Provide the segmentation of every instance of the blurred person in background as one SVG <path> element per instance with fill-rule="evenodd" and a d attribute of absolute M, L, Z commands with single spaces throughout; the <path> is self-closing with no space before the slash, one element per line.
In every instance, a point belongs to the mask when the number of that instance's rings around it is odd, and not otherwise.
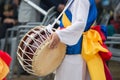
<path fill-rule="evenodd" d="M 64 8 L 67 1 L 68 0 L 41 0 L 40 3 L 40 7 L 46 11 L 50 9 L 51 7 L 55 6 L 55 11 L 57 11 L 57 13 L 58 11 L 57 16 L 61 13 Z M 43 19 L 43 15 L 41 13 L 41 21 Z"/>
<path fill-rule="evenodd" d="M 115 28 L 116 32 L 120 34 L 120 2 L 115 9 L 114 12 L 114 19 L 115 20 L 111 21 L 111 25 L 112 23 Z"/>
<path fill-rule="evenodd" d="M 97 24 L 100 24 L 101 20 L 101 16 L 103 12 L 102 1 L 103 0 L 95 0 L 98 13 L 97 19 L 96 20 Z"/>
<path fill-rule="evenodd" d="M 19 9 L 18 18 L 18 22 L 21 24 L 26 24 L 28 22 L 39 22 L 40 20 L 40 13 L 35 9 L 23 0 L 21 0 L 21 1 Z M 31 0 L 32 2 L 39 6 L 40 2 L 40 0 Z"/>
<path fill-rule="evenodd" d="M 5 2 L 7 0 L 0 0 L 0 26 L 2 24 L 3 18 L 3 14 Z"/>
<path fill-rule="evenodd" d="M 108 36 L 111 36 L 116 33 L 120 34 L 120 3 L 119 3 L 113 12 L 113 14 L 112 14 L 110 19 L 109 22 L 108 27 L 107 25 Z"/>
<path fill-rule="evenodd" d="M 18 8 L 19 0 L 14 0 L 13 3 L 5 4 L 4 7 L 3 15 L 2 26 L 1 24 L 0 29 L 1 35 L 0 33 L 0 38 L 4 38 L 5 36 L 6 31 L 8 28 L 12 28 L 14 26 L 18 24 Z"/>
<path fill-rule="evenodd" d="M 53 6 L 55 6 L 56 10 L 56 11 L 61 12 L 64 8 L 67 0 L 41 0 L 40 5 L 40 7 L 47 11 L 49 9 Z"/>

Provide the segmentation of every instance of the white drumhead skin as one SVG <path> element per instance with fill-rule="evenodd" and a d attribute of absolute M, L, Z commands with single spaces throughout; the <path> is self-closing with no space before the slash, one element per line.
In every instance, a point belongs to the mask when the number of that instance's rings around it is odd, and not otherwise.
<path fill-rule="evenodd" d="M 40 46 L 39 49 L 38 49 L 33 57 L 33 59 L 32 66 L 33 66 L 32 70 L 34 71 L 35 75 L 40 76 L 45 76 L 51 73 L 57 69 L 57 68 L 62 62 L 65 55 L 66 49 L 66 45 L 62 43 L 58 43 L 60 44 L 56 47 L 58 48 L 52 49 L 51 49 L 48 47 L 49 43 L 49 41 L 46 41 L 44 45 L 43 43 L 43 46 Z"/>

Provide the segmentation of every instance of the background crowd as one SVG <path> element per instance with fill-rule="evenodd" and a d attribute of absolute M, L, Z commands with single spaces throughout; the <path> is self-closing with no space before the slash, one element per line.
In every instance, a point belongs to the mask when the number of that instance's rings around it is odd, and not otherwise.
<path fill-rule="evenodd" d="M 25 24 L 29 22 L 38 22 L 43 20 L 44 15 L 43 15 L 31 6 L 28 4 L 23 0 L 0 0 L 0 39 L 5 37 L 5 34 L 7 29 L 15 26 L 16 25 Z M 98 17 L 96 21 L 97 21 L 97 24 L 103 24 L 107 26 L 108 26 L 108 31 L 109 34 L 107 35 L 111 35 L 110 36 L 115 33 L 120 33 L 119 26 L 120 28 L 120 1 L 118 0 L 96 0 L 96 4 L 98 9 Z M 56 0 L 58 1 L 54 0 L 30 0 L 33 2 L 38 6 L 45 10 L 45 11 L 49 10 L 52 6 L 55 6 L 56 10 L 58 12 L 58 16 L 59 14 L 64 8 L 67 1 L 68 0 Z M 112 31 L 109 30 L 115 30 L 113 31 L 112 32 L 113 33 L 109 33 L 110 32 Z M 107 18 L 105 17 L 106 15 L 107 17 Z"/>

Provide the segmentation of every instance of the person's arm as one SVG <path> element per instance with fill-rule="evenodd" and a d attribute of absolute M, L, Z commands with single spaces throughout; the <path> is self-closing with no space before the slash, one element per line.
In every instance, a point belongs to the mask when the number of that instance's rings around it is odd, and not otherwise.
<path fill-rule="evenodd" d="M 72 13 L 73 17 L 72 15 L 73 18 L 72 25 L 70 25 L 70 26 L 66 28 L 61 30 L 57 30 L 56 32 L 58 36 L 60 39 L 60 41 L 68 45 L 73 45 L 77 43 L 81 36 L 85 28 L 87 22 L 88 12 L 89 14 L 89 9 L 90 5 L 89 0 L 74 0 L 74 2 L 71 6 L 71 9 L 70 9 Z"/>

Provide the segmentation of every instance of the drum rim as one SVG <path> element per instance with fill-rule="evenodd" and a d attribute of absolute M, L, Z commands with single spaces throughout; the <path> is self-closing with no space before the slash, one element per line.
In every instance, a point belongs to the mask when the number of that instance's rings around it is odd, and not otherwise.
<path fill-rule="evenodd" d="M 18 45 L 17 52 L 17 58 L 23 69 L 29 73 L 35 75 L 37 74 L 34 74 L 34 71 L 30 72 L 29 70 L 25 69 L 24 64 L 23 65 L 22 60 L 19 60 L 22 58 L 19 52 L 19 47 L 22 43 L 22 42 L 28 33 L 29 34 L 32 30 L 37 29 L 42 29 L 41 32 L 44 28 L 45 30 L 45 26 L 44 26 L 40 25 L 42 26 L 37 26 L 31 29 L 26 33 L 25 34 L 21 39 Z M 36 52 L 36 51 L 35 50 L 35 52 Z"/>

